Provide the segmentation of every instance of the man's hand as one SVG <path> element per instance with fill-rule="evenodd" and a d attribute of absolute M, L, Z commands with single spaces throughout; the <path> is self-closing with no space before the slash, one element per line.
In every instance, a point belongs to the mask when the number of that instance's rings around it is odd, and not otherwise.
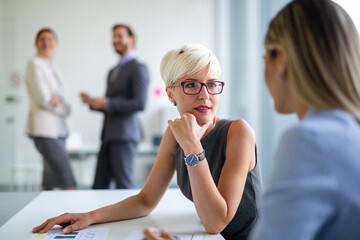
<path fill-rule="evenodd" d="M 98 110 L 102 110 L 106 107 L 105 106 L 107 99 L 106 97 L 95 97 L 97 98 L 92 98 L 91 103 L 90 101 L 90 106 L 94 109 Z"/>
<path fill-rule="evenodd" d="M 107 99 L 106 97 L 93 97 L 93 98 L 89 96 L 86 92 L 81 92 L 80 95 L 81 99 L 83 103 L 88 105 L 92 108 L 96 110 L 104 110 Z"/>
<path fill-rule="evenodd" d="M 80 96 L 83 103 L 90 105 L 91 100 L 92 98 L 85 92 L 80 92 Z"/>

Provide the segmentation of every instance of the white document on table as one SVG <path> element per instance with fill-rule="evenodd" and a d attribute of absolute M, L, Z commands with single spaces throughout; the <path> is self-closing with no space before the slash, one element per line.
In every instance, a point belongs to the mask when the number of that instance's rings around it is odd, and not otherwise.
<path fill-rule="evenodd" d="M 177 240 L 200 240 L 204 237 L 203 236 L 202 234 L 184 233 L 176 233 L 170 232 L 171 234 L 175 236 Z M 144 234 L 143 236 L 142 231 L 131 231 L 127 236 L 125 239 L 126 240 L 141 240 L 144 238 Z"/>
<path fill-rule="evenodd" d="M 31 238 L 28 240 L 105 240 L 108 234 L 109 230 L 110 229 L 100 228 L 88 228 L 76 231 L 66 234 L 63 233 L 62 229 L 53 229 L 46 233 L 42 234 L 33 234 Z"/>

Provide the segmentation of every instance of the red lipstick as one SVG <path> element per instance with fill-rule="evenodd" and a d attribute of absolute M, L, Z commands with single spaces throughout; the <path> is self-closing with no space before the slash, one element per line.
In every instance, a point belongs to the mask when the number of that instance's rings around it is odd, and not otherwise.
<path fill-rule="evenodd" d="M 207 113 L 210 109 L 210 107 L 206 106 L 202 106 L 204 105 L 200 106 L 199 106 L 195 108 L 195 110 L 201 113 Z"/>

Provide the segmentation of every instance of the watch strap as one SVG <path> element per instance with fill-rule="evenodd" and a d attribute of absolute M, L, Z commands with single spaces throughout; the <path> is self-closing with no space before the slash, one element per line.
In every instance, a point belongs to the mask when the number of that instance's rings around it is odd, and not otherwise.
<path fill-rule="evenodd" d="M 197 160 L 201 161 L 205 159 L 205 149 L 203 152 L 198 155 L 192 154 L 191 153 L 184 157 L 184 161 L 189 155 L 194 155 L 199 159 Z"/>
<path fill-rule="evenodd" d="M 203 152 L 198 155 L 197 156 L 200 162 L 201 161 L 205 159 L 205 149 Z"/>

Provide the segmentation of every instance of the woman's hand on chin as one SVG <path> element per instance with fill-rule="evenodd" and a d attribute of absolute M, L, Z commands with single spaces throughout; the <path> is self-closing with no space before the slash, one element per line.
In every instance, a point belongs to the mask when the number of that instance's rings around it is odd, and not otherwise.
<path fill-rule="evenodd" d="M 184 151 L 185 154 L 193 153 L 194 154 L 200 154 L 203 150 L 200 140 L 204 135 L 207 129 L 213 124 L 211 121 L 201 126 L 197 122 L 196 118 L 193 114 L 189 113 L 184 113 L 181 117 L 174 120 L 175 121 L 169 120 L 168 124 L 176 140 Z"/>

